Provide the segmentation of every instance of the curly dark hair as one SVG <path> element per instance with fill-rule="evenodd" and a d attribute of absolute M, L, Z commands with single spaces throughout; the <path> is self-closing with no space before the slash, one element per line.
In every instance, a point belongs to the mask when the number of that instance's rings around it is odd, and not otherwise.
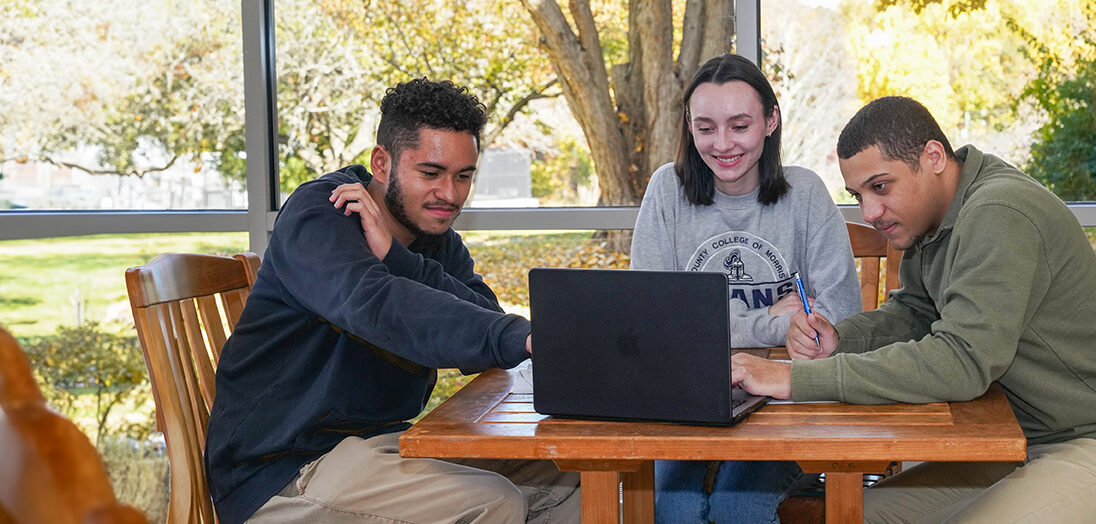
<path fill-rule="evenodd" d="M 955 158 L 952 146 L 934 118 L 925 106 L 911 98 L 899 96 L 888 96 L 874 100 L 863 107 L 852 117 L 840 134 L 836 148 L 839 159 L 847 159 L 872 146 L 878 146 L 885 159 L 903 162 L 915 171 L 919 169 L 921 154 L 928 140 L 936 140 L 943 145 L 947 157 Z"/>
<path fill-rule="evenodd" d="M 377 133 L 377 143 L 385 148 L 394 159 L 398 159 L 403 148 L 418 148 L 419 131 L 422 127 L 472 133 L 478 146 L 481 133 L 486 123 L 486 107 L 465 87 L 456 85 L 449 81 L 434 82 L 424 78 L 417 78 L 388 89 L 380 105 L 381 117 Z"/>

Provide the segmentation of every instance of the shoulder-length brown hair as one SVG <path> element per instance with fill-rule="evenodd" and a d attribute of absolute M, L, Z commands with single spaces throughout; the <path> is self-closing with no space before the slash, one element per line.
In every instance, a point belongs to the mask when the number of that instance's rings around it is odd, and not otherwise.
<path fill-rule="evenodd" d="M 743 81 L 752 87 L 759 95 L 766 119 L 771 118 L 778 104 L 772 87 L 758 67 L 747 59 L 733 54 L 725 54 L 709 60 L 698 69 L 682 97 L 683 113 L 680 137 L 674 166 L 676 174 L 684 187 L 687 198 L 694 205 L 711 205 L 714 201 L 714 174 L 704 162 L 696 148 L 689 124 L 689 101 L 696 88 L 703 83 L 713 83 L 719 85 L 732 81 Z M 758 201 L 763 205 L 775 204 L 791 188 L 784 176 L 780 156 L 782 119 L 773 132 L 764 139 L 763 151 L 759 161 L 759 186 Z"/>

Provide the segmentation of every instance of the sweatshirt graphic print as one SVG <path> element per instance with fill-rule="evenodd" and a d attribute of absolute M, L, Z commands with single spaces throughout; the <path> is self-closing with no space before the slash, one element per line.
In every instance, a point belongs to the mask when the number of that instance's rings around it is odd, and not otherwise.
<path fill-rule="evenodd" d="M 767 308 L 786 295 L 796 292 L 795 284 L 788 263 L 778 248 L 762 237 L 743 231 L 730 231 L 706 239 L 691 255 L 687 266 L 689 271 L 721 272 L 726 275 L 731 299 L 740 301 L 748 309 Z"/>

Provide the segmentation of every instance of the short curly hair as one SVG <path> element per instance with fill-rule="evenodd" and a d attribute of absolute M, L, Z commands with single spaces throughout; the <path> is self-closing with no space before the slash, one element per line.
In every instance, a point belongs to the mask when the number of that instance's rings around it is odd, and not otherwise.
<path fill-rule="evenodd" d="M 385 148 L 394 160 L 399 158 L 400 152 L 405 148 L 418 148 L 419 131 L 422 127 L 472 133 L 478 146 L 481 133 L 486 123 L 486 107 L 465 87 L 456 85 L 449 81 L 434 82 L 424 78 L 417 78 L 388 89 L 380 105 L 381 117 L 377 133 L 377 143 Z"/>

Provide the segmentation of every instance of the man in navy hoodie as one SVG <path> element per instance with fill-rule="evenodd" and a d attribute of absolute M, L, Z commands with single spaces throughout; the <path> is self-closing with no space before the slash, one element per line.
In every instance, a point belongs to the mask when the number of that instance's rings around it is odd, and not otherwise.
<path fill-rule="evenodd" d="M 216 379 L 217 393 L 207 433 L 206 468 L 217 513 L 222 523 L 257 522 L 578 522 L 577 474 L 560 472 L 547 461 L 476 461 L 477 468 L 443 460 L 403 458 L 398 455 L 398 436 L 422 410 L 435 384 L 438 368 L 511 368 L 530 356 L 530 324 L 524 317 L 503 313 L 494 294 L 482 280 L 460 236 L 450 228 L 469 193 L 478 158 L 478 140 L 486 119 L 482 104 L 464 88 L 419 78 L 389 89 L 381 103 L 382 114 L 369 168 L 354 164 L 301 185 L 282 205 L 264 259 L 240 320 L 222 352 Z"/>

